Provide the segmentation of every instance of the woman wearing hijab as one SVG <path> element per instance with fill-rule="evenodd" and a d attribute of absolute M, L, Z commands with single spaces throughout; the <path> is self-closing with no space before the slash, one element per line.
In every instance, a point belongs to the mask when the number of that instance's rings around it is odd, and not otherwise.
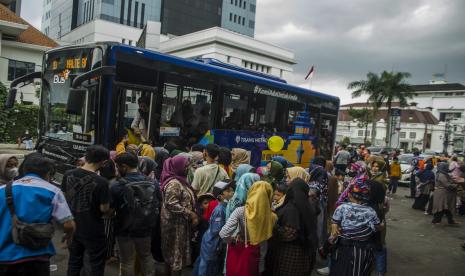
<path fill-rule="evenodd" d="M 234 195 L 228 203 L 226 207 L 226 220 L 228 219 L 235 209 L 244 205 L 246 201 L 248 192 L 250 188 L 256 182 L 260 180 L 259 175 L 254 173 L 246 173 L 240 177 L 236 184 L 236 189 Z"/>
<path fill-rule="evenodd" d="M 284 171 L 283 167 L 279 162 L 275 161 L 270 161 L 267 165 L 266 170 L 265 170 L 261 172 L 265 175 L 262 177 L 262 180 L 267 182 L 271 184 L 274 190 L 281 183 L 284 177 Z"/>
<path fill-rule="evenodd" d="M 292 167 L 293 167 L 293 164 L 291 163 L 283 157 L 281 156 L 276 156 L 271 158 L 272 161 L 276 161 L 280 163 L 283 167 L 285 169 Z"/>
<path fill-rule="evenodd" d="M 220 231 L 220 237 L 228 241 L 228 248 L 226 266 L 226 276 L 258 276 L 264 269 L 264 257 L 266 254 L 266 241 L 272 236 L 273 228 L 277 217 L 271 212 L 271 202 L 273 194 L 273 189 L 269 183 L 262 181 L 257 181 L 249 190 L 245 206 L 237 208 Z"/>
<path fill-rule="evenodd" d="M 255 173 L 255 168 L 252 166 L 248 164 L 242 164 L 240 165 L 239 165 L 234 173 L 233 172 L 234 177 L 234 181 L 238 182 L 237 181 L 241 178 L 240 177 L 246 173 Z"/>
<path fill-rule="evenodd" d="M 18 169 L 19 164 L 18 160 L 14 155 L 10 154 L 0 154 L 0 185 L 6 184 L 7 183 L 15 178 L 19 174 Z"/>
<path fill-rule="evenodd" d="M 278 220 L 274 228 L 273 237 L 270 241 L 269 252 L 267 258 L 267 275 L 289 275 L 302 276 L 311 275 L 315 259 L 316 245 L 316 216 L 315 211 L 308 201 L 308 197 L 309 187 L 305 181 L 299 178 L 295 178 L 292 182 L 287 192 L 284 204 L 277 212 Z"/>
<path fill-rule="evenodd" d="M 296 167 L 287 168 L 286 171 L 286 182 L 289 187 L 290 183 L 296 178 L 299 178 L 303 180 L 304 180 L 307 184 L 311 176 L 301 167 Z"/>
<path fill-rule="evenodd" d="M 232 171 L 235 172 L 239 165 L 242 164 L 250 164 L 250 158 L 249 154 L 245 149 L 237 148 L 233 148 L 231 151 L 232 158 L 231 165 Z"/>
<path fill-rule="evenodd" d="M 456 206 L 456 200 L 457 184 L 454 184 L 449 174 L 449 165 L 444 162 L 439 162 L 437 166 L 437 171 L 435 187 L 434 195 L 433 200 L 433 211 L 434 217 L 432 221 L 433 225 L 434 224 L 440 223 L 444 214 L 447 216 L 448 222 L 450 224 L 458 224 L 454 221 L 452 213 Z"/>
<path fill-rule="evenodd" d="M 161 175 L 162 173 L 165 160 L 169 158 L 169 154 L 167 150 L 163 148 L 159 147 L 158 147 L 154 149 L 156 153 L 155 157 L 155 161 L 157 165 L 158 164 L 157 168 L 155 170 L 155 175 L 156 179 L 160 180 L 161 179 Z"/>
<path fill-rule="evenodd" d="M 225 170 L 230 178 L 232 177 L 232 173 L 233 173 L 231 165 L 232 161 L 232 155 L 231 150 L 225 147 L 220 147 L 218 158 L 218 162 L 219 166 Z"/>
<path fill-rule="evenodd" d="M 367 205 L 370 197 L 370 188 L 372 184 L 370 180 L 366 181 L 362 178 L 358 178 L 356 182 L 352 183 L 348 188 L 349 190 L 348 194 L 349 202 L 345 202 L 336 209 L 332 217 L 331 234 L 330 240 L 333 242 L 337 241 L 337 245 L 331 255 L 331 261 L 330 276 L 368 276 L 371 274 L 372 266 L 374 260 L 373 245 L 372 239 L 374 234 L 381 228 L 381 223 L 375 211 Z"/>
<path fill-rule="evenodd" d="M 189 162 L 188 158 L 181 156 L 176 156 L 166 160 L 163 169 L 161 177 L 161 188 L 164 200 L 160 213 L 161 225 L 162 253 L 168 270 L 170 275 L 181 275 L 183 267 L 191 264 L 191 244 L 192 228 L 198 224 L 199 219 L 195 211 L 196 198 L 194 192 L 187 181 L 187 173 Z"/>
<path fill-rule="evenodd" d="M 351 186 L 360 181 L 364 183 L 369 179 L 367 172 L 367 168 L 365 162 L 361 161 L 357 161 L 351 165 L 351 167 L 348 173 L 348 176 L 353 178 L 349 181 L 349 183 L 347 187 L 342 193 L 339 198 L 336 204 L 336 207 L 340 206 L 343 202 L 348 202 L 348 197 L 350 189 Z"/>
<path fill-rule="evenodd" d="M 418 183 L 416 189 L 417 189 L 416 196 L 415 200 L 412 206 L 413 209 L 421 210 L 424 211 L 429 199 L 430 192 L 434 186 L 435 176 L 433 171 L 433 167 L 432 163 L 427 163 L 424 170 L 420 171 L 416 176 L 417 178 L 416 183 Z"/>

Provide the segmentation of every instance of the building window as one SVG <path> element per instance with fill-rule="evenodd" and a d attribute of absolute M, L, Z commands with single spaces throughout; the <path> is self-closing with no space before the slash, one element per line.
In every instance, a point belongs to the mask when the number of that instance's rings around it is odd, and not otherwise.
<path fill-rule="evenodd" d="M 124 24 L 124 12 L 125 4 L 125 0 L 121 0 L 121 4 L 120 17 L 120 24 Z"/>
<path fill-rule="evenodd" d="M 145 23 L 144 20 L 145 20 L 144 16 L 145 18 L 145 3 L 142 3 L 141 6 L 141 15 L 140 28 L 143 28 Z"/>
<path fill-rule="evenodd" d="M 406 137 L 406 132 L 400 132 L 400 138 L 401 138 L 405 139 Z"/>
<path fill-rule="evenodd" d="M 132 0 L 129 0 L 128 3 L 127 19 L 127 24 L 128 26 L 132 25 L 130 23 L 131 16 Z"/>
<path fill-rule="evenodd" d="M 256 12 L 256 5 L 252 4 L 250 4 L 250 11 L 254 13 Z"/>
<path fill-rule="evenodd" d="M 439 120 L 445 122 L 443 121 L 456 119 L 458 118 L 461 118 L 461 113 L 457 112 L 440 112 Z"/>
<path fill-rule="evenodd" d="M 249 28 L 254 29 L 255 25 L 255 21 L 251 20 L 249 20 Z"/>
<path fill-rule="evenodd" d="M 139 4 L 136 0 L 135 4 L 134 15 L 134 25 L 132 26 L 137 27 L 138 13 L 138 6 Z"/>
<path fill-rule="evenodd" d="M 455 95 L 458 96 L 463 96 L 465 93 L 463 92 L 456 92 Z"/>
<path fill-rule="evenodd" d="M 132 45 L 132 40 L 129 40 L 128 44 L 131 45 Z"/>
<path fill-rule="evenodd" d="M 123 38 L 122 40 L 122 44 L 125 44 L 126 43 L 126 39 Z"/>
<path fill-rule="evenodd" d="M 239 0 L 239 7 L 242 7 L 242 0 Z"/>
<path fill-rule="evenodd" d="M 445 96 L 451 96 L 454 94 L 451 92 L 447 92 L 446 91 Z"/>
<path fill-rule="evenodd" d="M 237 6 L 238 2 L 239 1 L 235 0 L 235 6 Z"/>
<path fill-rule="evenodd" d="M 241 22 L 241 18 L 243 17 L 239 16 L 238 17 L 238 22 L 240 25 Z"/>
<path fill-rule="evenodd" d="M 243 4 L 243 9 L 246 9 L 246 1 L 244 1 Z"/>
<path fill-rule="evenodd" d="M 359 137 L 363 137 L 364 135 L 364 130 L 358 130 L 358 135 Z"/>
<path fill-rule="evenodd" d="M 245 18 L 243 16 L 242 21 L 242 25 L 245 25 Z"/>
<path fill-rule="evenodd" d="M 233 22 L 236 23 L 237 21 L 237 15 L 235 13 Z"/>
<path fill-rule="evenodd" d="M 410 132 L 409 135 L 410 139 L 415 139 L 416 137 L 416 132 Z"/>
<path fill-rule="evenodd" d="M 230 13 L 229 20 L 232 21 L 233 17 L 232 13 Z"/>
<path fill-rule="evenodd" d="M 8 62 L 8 80 L 11 81 L 15 79 L 23 76 L 27 74 L 32 73 L 35 71 L 35 63 L 26 62 L 9 59 Z"/>
<path fill-rule="evenodd" d="M 233 5 L 233 0 L 230 1 L 231 5 Z"/>

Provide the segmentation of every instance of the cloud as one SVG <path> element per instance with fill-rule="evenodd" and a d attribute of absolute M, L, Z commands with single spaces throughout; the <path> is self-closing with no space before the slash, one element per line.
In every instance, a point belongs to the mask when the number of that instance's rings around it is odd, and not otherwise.
<path fill-rule="evenodd" d="M 360 100 L 352 99 L 346 87 L 349 82 L 366 78 L 368 71 L 378 73 L 384 70 L 406 71 L 411 73 L 412 77 L 409 81 L 413 84 L 427 84 L 433 73 L 443 72 L 446 64 L 448 81 L 465 83 L 465 38 L 463 34 L 465 1 L 459 0 L 360 0 L 342 1 L 336 0 L 314 1 L 300 0 L 286 1 L 285 5 L 275 0 L 258 1 L 257 12 L 256 37 L 295 51 L 297 63 L 295 67 L 295 76 L 288 82 L 300 85 L 307 85 L 302 80 L 310 65 L 315 64 L 316 72 L 311 88 L 339 96 L 343 103 Z"/>

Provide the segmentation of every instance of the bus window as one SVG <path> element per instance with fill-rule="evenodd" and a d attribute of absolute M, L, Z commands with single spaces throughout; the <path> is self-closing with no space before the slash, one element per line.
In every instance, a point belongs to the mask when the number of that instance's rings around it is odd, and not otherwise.
<path fill-rule="evenodd" d="M 276 111 L 278 99 L 274 97 L 268 97 L 264 95 L 255 95 L 252 99 L 250 106 L 250 112 L 249 129 L 251 130 L 265 132 L 276 132 L 277 130 L 275 122 L 276 122 Z"/>
<path fill-rule="evenodd" d="M 120 96 L 123 103 L 122 107 L 121 114 L 125 114 L 122 119 L 122 124 L 117 135 L 120 139 L 128 132 L 126 131 L 130 129 L 135 132 L 140 132 L 141 135 L 146 139 L 150 138 L 148 134 L 149 129 L 151 105 L 152 99 L 152 93 L 149 91 L 144 91 L 121 87 L 120 92 Z"/>
<path fill-rule="evenodd" d="M 248 98 L 245 94 L 235 93 L 224 93 L 221 121 L 220 129 L 227 129 L 236 130 L 243 129 L 243 125 L 248 125 L 248 122 L 246 122 L 247 114 Z"/>
<path fill-rule="evenodd" d="M 160 132 L 159 134 L 162 140 L 166 140 L 170 137 L 176 137 L 179 144 L 188 145 L 195 143 L 211 128 L 211 111 L 212 91 L 210 90 L 193 87 L 165 83 L 164 87 L 162 103 Z"/>

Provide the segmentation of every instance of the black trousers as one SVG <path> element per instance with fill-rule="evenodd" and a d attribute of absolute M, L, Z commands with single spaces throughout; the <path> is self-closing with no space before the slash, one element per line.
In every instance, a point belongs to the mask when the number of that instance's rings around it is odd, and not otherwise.
<path fill-rule="evenodd" d="M 391 178 L 390 176 L 390 182 L 388 187 L 388 191 L 393 193 L 394 194 L 396 193 L 398 185 L 399 179 L 399 177 L 392 176 Z"/>
<path fill-rule="evenodd" d="M 416 193 L 416 182 L 415 177 L 412 173 L 411 175 L 410 182 L 409 188 L 410 186 L 410 197 L 414 198 Z"/>
<path fill-rule="evenodd" d="M 448 222 L 450 224 L 454 223 L 453 217 L 452 213 L 448 210 L 443 210 L 443 211 L 435 213 L 433 218 L 432 223 L 440 223 L 444 214 L 447 216 Z"/>
<path fill-rule="evenodd" d="M 92 241 L 75 237 L 74 237 L 69 249 L 68 271 L 67 274 L 69 276 L 79 276 L 84 263 L 84 254 L 88 255 L 89 265 L 90 267 L 88 268 L 90 276 L 103 276 L 104 274 L 106 251 L 106 244 L 105 239 L 98 241 Z"/>
<path fill-rule="evenodd" d="M 0 265 L 0 276 L 50 276 L 50 261 L 28 261 L 22 263 L 7 265 Z"/>

